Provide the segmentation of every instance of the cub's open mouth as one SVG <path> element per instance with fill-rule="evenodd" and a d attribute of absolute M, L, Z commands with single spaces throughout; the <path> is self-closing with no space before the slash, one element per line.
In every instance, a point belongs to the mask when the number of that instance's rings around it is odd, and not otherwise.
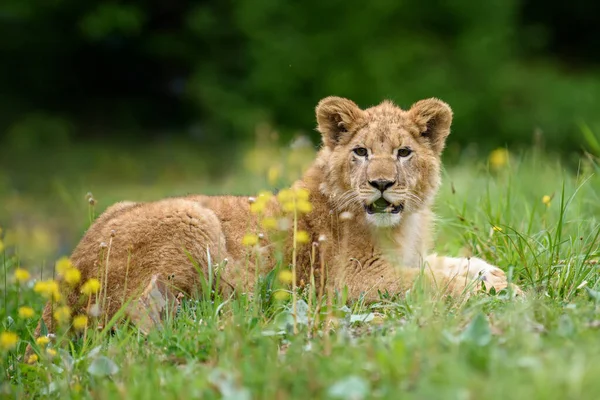
<path fill-rule="evenodd" d="M 401 212 L 404 207 L 402 204 L 394 205 L 386 200 L 382 197 L 369 205 L 365 205 L 365 209 L 368 214 L 382 213 L 386 213 L 397 214 Z"/>

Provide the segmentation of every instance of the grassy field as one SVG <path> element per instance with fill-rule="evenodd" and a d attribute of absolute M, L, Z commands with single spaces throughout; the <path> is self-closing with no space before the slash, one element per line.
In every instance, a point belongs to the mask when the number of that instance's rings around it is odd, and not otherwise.
<path fill-rule="evenodd" d="M 384 295 L 377 304 L 347 303 L 339 292 L 328 301 L 304 287 L 297 304 L 298 333 L 294 334 L 291 298 L 276 289 L 287 289 L 287 281 L 275 273 L 262 277 L 256 293 L 225 299 L 216 297 L 184 301 L 176 315 L 167 318 L 162 329 L 145 336 L 132 327 L 119 324 L 114 331 L 86 329 L 85 338 L 66 335 L 62 329 L 49 343 L 35 344 L 37 362 L 27 363 L 23 358 L 44 301 L 34 290 L 34 279 L 48 279 L 57 256 L 67 254 L 92 217 L 114 200 L 126 198 L 137 200 L 198 191 L 249 193 L 292 178 L 260 167 L 219 174 L 202 166 L 185 150 L 180 158 L 166 171 L 156 166 L 171 164 L 168 157 L 145 168 L 133 161 L 134 173 L 108 178 L 119 166 L 107 161 L 104 172 L 96 175 L 84 168 L 69 175 L 58 170 L 42 186 L 6 190 L 0 200 L 7 204 L 0 221 L 7 221 L 0 236 L 3 240 L 1 292 L 0 398 L 146 398 L 304 399 L 308 398 L 523 399 L 600 399 L 600 284 L 598 266 L 600 255 L 600 169 L 593 159 L 584 158 L 568 168 L 555 159 L 532 151 L 519 155 L 498 151 L 487 160 L 460 159 L 444 171 L 444 183 L 435 208 L 439 216 L 436 251 L 447 255 L 477 255 L 503 268 L 526 292 L 525 298 L 513 298 L 507 293 L 480 293 L 469 298 L 443 299 L 417 284 L 411 291 L 394 296 Z M 90 189 L 100 203 L 93 209 L 83 199 Z M 249 166 L 266 157 L 273 163 L 273 156 L 252 154 L 247 157 Z M 16 175 L 4 180 L 5 189 L 16 180 L 29 177 Z M 28 270 L 31 278 L 26 277 L 18 267 Z M 127 166 L 127 156 L 116 162 Z M 32 225 L 38 219 L 46 225 Z"/>

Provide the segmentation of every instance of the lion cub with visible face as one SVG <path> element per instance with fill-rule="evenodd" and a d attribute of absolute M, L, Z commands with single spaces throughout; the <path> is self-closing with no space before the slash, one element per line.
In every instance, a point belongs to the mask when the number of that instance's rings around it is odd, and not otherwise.
<path fill-rule="evenodd" d="M 421 100 L 405 111 L 388 101 L 364 110 L 348 99 L 327 96 L 316 107 L 316 116 L 323 143 L 315 162 L 293 188 L 307 193 L 313 210 L 298 217 L 298 229 L 306 231 L 311 240 L 297 249 L 297 280 L 309 282 L 312 243 L 318 242 L 315 256 L 325 267 L 325 284 L 338 288 L 347 287 L 351 298 L 377 299 L 379 292 L 402 293 L 411 287 L 421 273 L 438 287 L 456 294 L 477 288 L 483 280 L 487 288 L 503 289 L 508 285 L 504 272 L 480 259 L 453 258 L 428 255 L 431 243 L 432 204 L 440 183 L 440 157 L 450 130 L 452 111 L 447 104 L 437 99 Z M 135 298 L 155 276 L 182 293 L 193 294 L 201 289 L 197 265 L 206 278 L 218 269 L 221 291 L 251 291 L 256 273 L 266 273 L 275 266 L 275 235 L 261 229 L 259 217 L 251 212 L 248 197 L 198 195 L 146 203 L 119 203 L 109 208 L 89 229 L 73 253 L 70 261 L 82 272 L 82 282 L 96 277 L 102 282 L 101 303 L 109 318 L 121 307 L 123 300 Z M 282 217 L 282 208 L 275 197 L 267 202 L 262 217 Z M 250 231 L 262 233 L 257 246 L 242 246 L 243 236 Z M 72 308 L 83 308 L 77 288 L 67 300 Z M 291 262 L 293 245 L 289 241 L 282 244 L 287 263 Z M 43 312 L 46 325 L 51 327 L 51 305 Z"/>

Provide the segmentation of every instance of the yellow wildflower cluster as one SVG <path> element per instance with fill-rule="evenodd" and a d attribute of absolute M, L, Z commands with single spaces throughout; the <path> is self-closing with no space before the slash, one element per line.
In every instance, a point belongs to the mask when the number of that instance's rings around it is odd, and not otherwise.
<path fill-rule="evenodd" d="M 84 315 L 78 315 L 73 318 L 73 322 L 72 324 L 74 329 L 79 330 L 84 330 L 87 325 L 88 321 L 88 317 Z"/>
<path fill-rule="evenodd" d="M 508 164 L 509 158 L 509 151 L 505 148 L 499 148 L 492 151 L 489 156 L 489 163 L 492 168 L 497 170 L 503 168 Z"/>
<path fill-rule="evenodd" d="M 91 278 L 82 285 L 81 289 L 81 293 L 85 295 L 90 295 L 95 294 L 99 291 L 100 287 L 100 283 L 98 279 L 92 278 Z"/>
<path fill-rule="evenodd" d="M 292 271 L 285 269 L 281 271 L 280 271 L 278 275 L 278 279 L 283 283 L 285 284 L 289 284 L 291 283 L 293 279 L 293 275 Z"/>
<path fill-rule="evenodd" d="M 81 279 L 81 274 L 79 270 L 73 266 L 70 260 L 66 257 L 61 257 L 56 263 L 55 265 L 57 273 L 64 278 L 65 282 L 72 286 L 77 284 Z"/>
<path fill-rule="evenodd" d="M 282 190 L 278 193 L 277 198 L 284 212 L 297 212 L 306 214 L 311 212 L 313 207 L 309 200 L 309 194 L 308 190 L 301 188 L 294 189 L 286 189 Z"/>
<path fill-rule="evenodd" d="M 28 319 L 33 317 L 35 313 L 33 309 L 33 308 L 27 306 L 23 306 L 18 309 L 18 314 L 20 318 L 24 319 Z"/>
<path fill-rule="evenodd" d="M 310 236 L 307 231 L 302 230 L 300 230 L 296 232 L 296 243 L 308 243 L 310 240 Z"/>
<path fill-rule="evenodd" d="M 12 332 L 2 332 L 0 335 L 0 349 L 5 350 L 9 350 L 13 349 L 16 345 L 18 341 L 18 337 L 16 333 Z"/>
<path fill-rule="evenodd" d="M 56 321 L 62 324 L 67 323 L 69 320 L 71 315 L 71 311 L 69 307 L 67 306 L 62 306 L 55 309 L 54 313 L 54 317 Z"/>
<path fill-rule="evenodd" d="M 253 246 L 257 244 L 259 239 L 258 236 L 259 235 L 249 233 L 244 236 L 242 240 L 242 244 L 245 246 Z"/>
<path fill-rule="evenodd" d="M 261 191 L 256 198 L 251 198 L 251 202 L 250 209 L 251 212 L 257 214 L 262 213 L 265 209 L 268 202 L 273 198 L 273 193 L 266 191 Z"/>
<path fill-rule="evenodd" d="M 27 362 L 29 364 L 33 364 L 37 362 L 39 358 L 37 354 L 32 354 L 28 357 Z"/>
<path fill-rule="evenodd" d="M 550 207 L 551 203 L 552 197 L 548 195 L 544 195 L 542 199 L 542 203 L 546 205 L 546 207 Z"/>
<path fill-rule="evenodd" d="M 30 273 L 26 270 L 21 268 L 17 268 L 14 273 L 15 280 L 18 282 L 22 284 L 27 282 L 30 278 Z"/>
<path fill-rule="evenodd" d="M 276 218 L 272 217 L 265 217 L 261 222 L 262 229 L 263 228 L 267 230 L 273 230 L 277 228 L 278 227 L 278 223 Z"/>
<path fill-rule="evenodd" d="M 37 346 L 43 347 L 47 345 L 50 341 L 49 337 L 45 336 L 41 336 L 36 339 Z"/>
<path fill-rule="evenodd" d="M 59 301 L 61 297 L 59 290 L 59 286 L 57 282 L 53 280 L 49 280 L 45 281 L 39 281 L 35 283 L 33 290 L 37 293 L 48 299 L 52 299 L 54 301 Z"/>

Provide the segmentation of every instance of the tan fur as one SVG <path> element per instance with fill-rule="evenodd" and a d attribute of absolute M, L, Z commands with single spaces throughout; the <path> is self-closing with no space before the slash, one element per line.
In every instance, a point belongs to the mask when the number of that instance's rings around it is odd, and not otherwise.
<path fill-rule="evenodd" d="M 351 297 L 355 299 L 362 294 L 368 299 L 376 299 L 379 292 L 402 293 L 412 287 L 416 278 L 422 273 L 440 288 L 459 293 L 483 281 L 499 290 L 507 286 L 504 272 L 478 259 L 458 259 L 428 255 L 432 240 L 432 203 L 440 183 L 440 156 L 450 129 L 452 111 L 446 103 L 436 99 L 421 100 L 405 111 L 388 101 L 374 107 L 363 110 L 350 100 L 328 96 L 315 109 L 324 144 L 314 164 L 294 187 L 309 190 L 313 211 L 300 217 L 297 227 L 308 232 L 313 243 L 325 238 L 317 248 L 317 259 L 323 258 L 327 269 L 327 284 L 337 288 L 347 286 Z M 228 293 L 234 290 L 251 291 L 256 272 L 265 273 L 275 266 L 273 258 L 277 244 L 265 233 L 259 244 L 260 251 L 241 245 L 246 232 L 259 230 L 259 217 L 251 213 L 248 197 L 217 196 L 213 197 L 198 195 L 146 203 L 119 203 L 109 208 L 90 228 L 72 254 L 71 261 L 82 272 L 82 281 L 97 276 L 102 282 L 107 270 L 106 312 L 110 318 L 121 306 L 123 299 L 134 298 L 155 274 L 187 295 L 200 291 L 200 273 L 208 277 L 208 257 L 221 276 L 221 290 Z M 403 205 L 402 213 L 368 215 L 364 208 L 382 194 L 392 205 Z M 299 247 L 298 256 L 298 281 L 309 281 L 311 243 Z M 266 208 L 266 215 L 281 215 L 280 206 L 273 198 Z M 382 193 L 374 188 L 368 181 L 386 181 L 394 183 Z M 68 301 L 74 309 L 83 307 L 76 289 Z M 398 149 L 408 147 L 413 151 L 408 157 L 398 157 Z M 288 241 L 284 248 L 287 262 L 291 262 L 291 245 Z M 359 157 L 354 150 L 359 147 L 369 150 L 367 157 Z M 43 314 L 46 325 L 51 326 L 49 305 Z"/>

